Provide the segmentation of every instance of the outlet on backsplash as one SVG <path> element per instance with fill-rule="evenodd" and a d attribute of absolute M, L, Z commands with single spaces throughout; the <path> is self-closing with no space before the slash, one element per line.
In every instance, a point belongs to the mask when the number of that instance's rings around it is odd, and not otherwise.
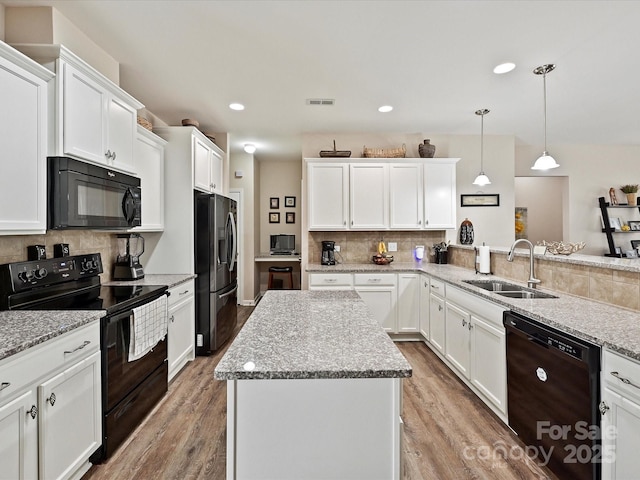
<path fill-rule="evenodd" d="M 334 245 L 334 249 L 336 252 L 340 252 L 340 245 Z"/>
<path fill-rule="evenodd" d="M 397 252 L 397 242 L 389 242 L 387 248 L 388 251 L 391 252 Z"/>

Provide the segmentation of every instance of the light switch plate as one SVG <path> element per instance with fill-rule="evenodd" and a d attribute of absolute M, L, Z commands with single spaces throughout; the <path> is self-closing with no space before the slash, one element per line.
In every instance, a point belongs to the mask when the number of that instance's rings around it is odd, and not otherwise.
<path fill-rule="evenodd" d="M 391 252 L 396 252 L 397 250 L 397 242 L 389 242 L 388 245 L 388 251 Z"/>

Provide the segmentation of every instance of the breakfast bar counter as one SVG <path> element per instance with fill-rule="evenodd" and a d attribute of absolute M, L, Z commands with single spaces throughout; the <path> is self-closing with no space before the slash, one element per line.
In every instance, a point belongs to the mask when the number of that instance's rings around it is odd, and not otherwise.
<path fill-rule="evenodd" d="M 299 479 L 312 478 L 335 479 L 397 479 L 400 475 L 400 441 L 402 378 L 411 376 L 411 367 L 388 336 L 372 317 L 366 306 L 355 291 L 268 291 L 215 369 L 215 379 L 227 381 L 227 479 L 260 478 Z"/>

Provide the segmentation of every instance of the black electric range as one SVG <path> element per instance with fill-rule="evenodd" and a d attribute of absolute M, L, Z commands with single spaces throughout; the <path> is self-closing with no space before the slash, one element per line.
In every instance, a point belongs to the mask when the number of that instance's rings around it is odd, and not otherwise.
<path fill-rule="evenodd" d="M 103 271 L 100 253 L 91 254 L 13 263 L 0 265 L 0 310 L 106 310 L 106 315 L 100 319 L 101 374 L 102 386 L 102 445 L 90 458 L 91 462 L 97 463 L 109 457 L 153 408 L 167 391 L 168 366 L 167 361 L 167 334 L 141 357 L 129 355 L 136 318 L 135 309 L 169 294 L 166 285 L 154 286 L 142 285 L 106 286 L 101 284 L 99 276 Z"/>

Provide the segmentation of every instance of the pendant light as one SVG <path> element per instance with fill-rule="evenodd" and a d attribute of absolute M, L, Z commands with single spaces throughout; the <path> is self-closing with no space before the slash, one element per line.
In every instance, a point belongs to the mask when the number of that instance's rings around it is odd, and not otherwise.
<path fill-rule="evenodd" d="M 483 170 L 483 126 L 484 116 L 490 112 L 488 109 L 479 109 L 474 113 L 481 116 L 481 165 L 480 172 L 473 182 L 474 185 L 482 186 L 486 185 L 491 184 L 490 180 Z"/>
<path fill-rule="evenodd" d="M 546 74 L 549 73 L 555 69 L 555 64 L 547 64 L 538 67 L 533 70 L 534 74 L 543 76 L 544 107 L 544 150 L 541 156 L 539 157 L 531 168 L 533 170 L 547 170 L 559 167 L 559 165 L 552 156 L 549 155 L 547 151 L 547 140 L 546 136 L 547 132 L 546 111 Z"/>

